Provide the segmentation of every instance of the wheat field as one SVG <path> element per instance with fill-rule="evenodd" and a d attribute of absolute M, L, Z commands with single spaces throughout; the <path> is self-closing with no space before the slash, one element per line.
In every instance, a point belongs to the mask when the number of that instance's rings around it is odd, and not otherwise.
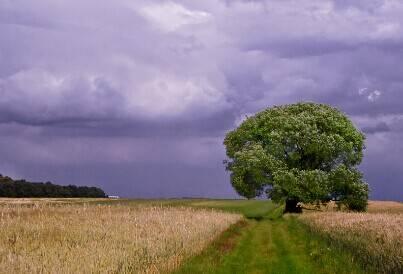
<path fill-rule="evenodd" d="M 304 213 L 299 219 L 308 226 L 310 230 L 323 236 L 332 243 L 347 249 L 353 253 L 355 257 L 365 265 L 372 267 L 378 273 L 403 273 L 403 204 L 396 202 L 382 202 L 370 201 L 368 209 L 368 213 L 328 212 Z"/>
<path fill-rule="evenodd" d="M 185 259 L 199 252 L 224 230 L 241 219 L 241 215 L 226 213 L 204 209 L 196 209 L 181 207 L 131 207 L 120 205 L 112 206 L 108 205 L 27 203 L 17 203 L 13 204 L 3 203 L 0 207 L 0 273 L 165 273 L 175 269 Z"/>

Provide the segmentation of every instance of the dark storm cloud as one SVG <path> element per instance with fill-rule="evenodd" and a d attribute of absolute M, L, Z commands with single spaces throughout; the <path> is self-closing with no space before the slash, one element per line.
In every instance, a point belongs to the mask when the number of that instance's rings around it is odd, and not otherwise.
<path fill-rule="evenodd" d="M 226 157 L 222 142 L 225 132 L 236 126 L 245 116 L 269 106 L 300 101 L 316 101 L 332 104 L 349 114 L 358 127 L 367 134 L 367 148 L 362 168 L 373 190 L 373 197 L 398 199 L 403 196 L 401 191 L 402 167 L 398 159 L 403 152 L 398 140 L 403 138 L 403 63 L 403 3 L 395 0 L 325 1 L 320 0 L 256 1 L 128 1 L 43 1 L 29 4 L 21 0 L 8 0 L 0 2 L 0 172 L 11 175 L 39 180 L 53 180 L 63 183 L 91 183 L 103 186 L 107 191 L 130 196 L 234 196 L 221 161 Z M 385 160 L 382 165 L 377 165 L 379 157 Z"/>
<path fill-rule="evenodd" d="M 390 131 L 390 129 L 388 125 L 384 122 L 381 122 L 373 126 L 367 127 L 362 128 L 362 131 L 367 134 L 372 134 L 382 132 L 386 132 Z"/>

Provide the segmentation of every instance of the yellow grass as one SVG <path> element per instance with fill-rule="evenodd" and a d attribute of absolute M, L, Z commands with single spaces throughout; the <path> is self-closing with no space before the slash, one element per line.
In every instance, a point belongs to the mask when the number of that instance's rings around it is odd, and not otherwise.
<path fill-rule="evenodd" d="M 391 201 L 369 201 L 368 206 L 368 212 L 371 213 L 403 213 L 403 203 L 399 202 Z"/>
<path fill-rule="evenodd" d="M 369 213 L 403 213 L 403 203 L 394 201 L 373 201 L 373 200 L 368 202 L 368 206 L 367 211 Z M 318 211 L 327 211 L 325 212 L 334 211 L 332 212 L 348 211 L 347 209 L 343 207 L 339 208 L 336 204 L 335 202 L 330 202 L 326 204 L 318 206 L 318 205 L 307 204 L 303 204 L 303 207 L 305 212 L 309 212 L 309 210 Z"/>
<path fill-rule="evenodd" d="M 186 258 L 200 251 L 224 230 L 242 218 L 238 215 L 208 210 L 174 207 L 137 207 L 97 205 L 61 204 L 50 204 L 36 203 L 27 205 L 22 203 L 0 205 L 0 273 L 159 273 L 165 273 L 174 269 Z"/>
<path fill-rule="evenodd" d="M 300 218 L 311 230 L 322 235 L 333 243 L 349 250 L 355 255 L 355 257 L 365 264 L 371 265 L 378 273 L 403 273 L 403 213 L 401 210 L 401 204 L 392 202 L 371 202 L 369 205 L 369 213 L 326 212 L 307 213 L 303 214 Z"/>

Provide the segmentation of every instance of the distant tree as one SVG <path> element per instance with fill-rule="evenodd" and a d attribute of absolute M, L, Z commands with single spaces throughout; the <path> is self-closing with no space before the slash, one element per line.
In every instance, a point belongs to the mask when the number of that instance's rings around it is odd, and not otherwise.
<path fill-rule="evenodd" d="M 309 103 L 298 103 L 293 105 L 276 106 L 265 110 L 247 119 L 236 129 L 228 133 L 224 141 L 228 158 L 225 162 L 227 170 L 231 172 L 231 182 L 236 191 L 241 195 L 247 198 L 253 198 L 266 193 L 268 197 L 277 202 L 286 202 L 285 212 L 300 212 L 298 202 L 319 204 L 334 200 L 352 210 L 362 211 L 366 209 L 368 197 L 368 186 L 362 179 L 362 174 L 355 168 L 362 161 L 365 136 L 358 130 L 346 116 L 335 108 L 323 104 Z"/>
<path fill-rule="evenodd" d="M 39 183 L 28 182 L 24 180 L 13 180 L 9 177 L 4 177 L 0 174 L 0 197 L 13 197 L 17 198 L 28 197 L 52 197 L 56 198 L 59 197 L 63 198 L 76 197 L 88 197 L 99 198 L 106 197 L 105 193 L 102 189 L 95 187 L 80 186 L 78 187 L 74 185 L 64 186 L 57 185 L 50 182 L 43 183 L 39 182 Z"/>

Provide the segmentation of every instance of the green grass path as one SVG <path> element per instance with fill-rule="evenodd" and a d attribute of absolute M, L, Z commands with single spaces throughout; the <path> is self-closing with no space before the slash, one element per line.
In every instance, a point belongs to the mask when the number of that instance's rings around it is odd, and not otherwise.
<path fill-rule="evenodd" d="M 281 209 L 272 204 L 261 204 L 267 210 L 264 214 L 254 214 L 247 205 L 233 205 L 241 212 L 247 213 L 255 219 L 249 219 L 241 225 L 235 225 L 226 232 L 214 243 L 201 254 L 186 261 L 177 273 L 218 273 L 222 274 L 247 273 L 272 273 L 279 274 L 296 273 L 300 274 L 309 273 L 369 273 L 362 270 L 359 265 L 351 261 L 349 254 L 332 248 L 320 239 L 306 231 L 294 216 L 280 217 Z M 214 205 L 223 210 L 232 206 L 224 201 Z M 213 202 L 201 206 L 214 206 Z M 260 213 L 262 209 L 255 209 Z"/>

